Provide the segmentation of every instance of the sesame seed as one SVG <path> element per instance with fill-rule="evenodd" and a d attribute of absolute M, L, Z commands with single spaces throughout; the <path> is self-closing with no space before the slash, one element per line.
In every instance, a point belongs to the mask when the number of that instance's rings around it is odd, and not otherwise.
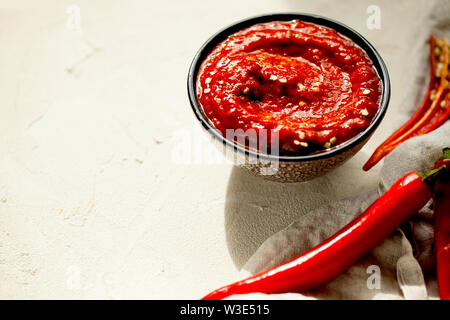
<path fill-rule="evenodd" d="M 299 83 L 297 85 L 300 90 L 304 90 L 306 88 L 303 84 Z"/>
<path fill-rule="evenodd" d="M 299 138 L 303 140 L 304 139 L 306 135 L 305 136 L 305 132 L 301 131 L 299 133 Z"/>
<path fill-rule="evenodd" d="M 205 79 L 205 84 L 210 84 L 212 79 L 209 77 Z"/>
<path fill-rule="evenodd" d="M 331 143 L 329 144 L 334 144 L 337 140 L 337 138 L 336 137 L 332 137 L 329 142 Z"/>
<path fill-rule="evenodd" d="M 435 55 L 438 56 L 441 54 L 441 51 L 439 47 L 435 47 L 434 52 Z"/>
<path fill-rule="evenodd" d="M 294 144 L 299 145 L 306 148 L 307 146 L 308 148 L 308 143 L 303 141 L 294 140 L 294 142 L 293 140 Z"/>
<path fill-rule="evenodd" d="M 274 81 L 278 79 L 279 78 L 275 75 L 271 75 L 270 77 L 271 78 L 269 79 Z"/>
<path fill-rule="evenodd" d="M 308 147 L 308 143 L 306 142 L 300 142 L 300 146 L 305 147 L 305 148 Z"/>
<path fill-rule="evenodd" d="M 205 94 L 209 93 L 211 91 L 210 88 L 206 88 L 204 91 Z"/>
<path fill-rule="evenodd" d="M 369 93 L 372 92 L 368 89 L 364 89 L 362 93 L 365 95 L 371 94 Z"/>
<path fill-rule="evenodd" d="M 278 80 L 280 81 L 278 82 L 283 83 L 287 83 L 287 79 L 283 78 L 282 78 Z"/>
<path fill-rule="evenodd" d="M 363 109 L 362 111 L 361 109 L 361 114 L 364 116 L 368 116 L 369 114 L 368 110 L 367 109 Z"/>
<path fill-rule="evenodd" d="M 436 94 L 435 90 L 432 90 L 430 93 L 430 100 L 432 100 L 432 101 L 436 98 Z"/>
<path fill-rule="evenodd" d="M 219 84 L 223 84 L 224 82 L 225 81 L 222 80 L 218 81 Z"/>
<path fill-rule="evenodd" d="M 445 108 L 446 102 L 444 99 L 442 102 L 441 100 L 440 106 L 443 108 Z"/>
<path fill-rule="evenodd" d="M 328 148 L 327 149 L 331 147 L 331 146 L 330 142 L 326 142 L 324 145 L 324 148 Z"/>
<path fill-rule="evenodd" d="M 298 103 L 299 106 L 303 106 L 307 104 L 305 103 L 307 102 L 301 101 Z"/>
<path fill-rule="evenodd" d="M 443 63 L 439 62 L 436 66 L 436 72 L 435 76 L 437 77 L 441 77 L 441 73 L 443 68 Z"/>
<path fill-rule="evenodd" d="M 250 91 L 250 90 L 247 86 L 243 91 L 244 94 L 248 94 Z"/>
<path fill-rule="evenodd" d="M 320 88 L 318 87 L 314 87 L 311 89 L 315 92 L 319 92 L 320 90 Z"/>

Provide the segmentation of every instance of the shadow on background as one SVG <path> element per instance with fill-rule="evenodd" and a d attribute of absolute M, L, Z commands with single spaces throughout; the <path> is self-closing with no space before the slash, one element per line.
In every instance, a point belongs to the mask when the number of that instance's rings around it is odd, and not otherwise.
<path fill-rule="evenodd" d="M 233 167 L 228 184 L 225 206 L 225 225 L 227 245 L 232 259 L 236 266 L 240 269 L 261 244 L 270 236 L 286 227 L 291 223 L 310 211 L 314 209 L 347 196 L 375 188 L 377 179 L 372 178 L 377 174 L 377 170 L 372 170 L 361 177 L 362 165 L 367 156 L 364 152 L 360 152 L 343 165 L 323 176 L 307 182 L 297 183 L 279 183 L 265 180 L 252 174 L 241 168 Z"/>

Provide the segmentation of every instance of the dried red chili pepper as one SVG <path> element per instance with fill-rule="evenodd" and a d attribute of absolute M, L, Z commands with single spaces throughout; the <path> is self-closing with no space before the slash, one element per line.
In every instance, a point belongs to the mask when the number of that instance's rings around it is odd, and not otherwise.
<path fill-rule="evenodd" d="M 449 64 L 449 43 L 445 38 L 437 39 L 431 34 L 430 41 L 430 80 L 427 92 L 423 101 L 420 107 L 414 115 L 401 127 L 395 132 L 378 147 L 362 168 L 367 171 L 399 145 L 406 140 L 415 136 L 422 135 L 432 131 L 441 125 L 450 118 L 450 103 L 449 74 L 448 70 Z"/>
<path fill-rule="evenodd" d="M 439 176 L 436 181 L 433 191 L 434 221 L 434 229 L 435 245 L 437 269 L 437 275 L 439 294 L 441 300 L 450 300 L 450 149 L 446 149 L 444 152 L 444 157 L 436 164 L 435 168 L 445 167 L 447 169 L 445 174 Z"/>

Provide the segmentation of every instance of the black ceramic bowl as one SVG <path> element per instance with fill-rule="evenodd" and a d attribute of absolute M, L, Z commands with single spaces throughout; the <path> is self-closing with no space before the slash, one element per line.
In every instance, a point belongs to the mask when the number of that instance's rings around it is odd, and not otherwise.
<path fill-rule="evenodd" d="M 220 31 L 207 40 L 199 50 L 195 56 L 190 67 L 187 84 L 189 100 L 196 117 L 207 131 L 224 150 L 231 150 L 238 165 L 246 168 L 256 175 L 262 175 L 267 179 L 285 182 L 296 182 L 309 180 L 325 173 L 346 161 L 362 148 L 382 121 L 387 109 L 390 97 L 390 83 L 388 71 L 380 55 L 372 45 L 356 31 L 341 23 L 321 16 L 301 13 L 284 13 L 282 14 L 272 14 L 254 17 L 236 23 Z M 250 150 L 227 139 L 216 129 L 212 125 L 204 113 L 201 105 L 198 101 L 196 94 L 196 83 L 198 71 L 201 64 L 214 47 L 230 35 L 236 32 L 256 24 L 274 21 L 289 21 L 295 19 L 325 26 L 333 29 L 349 38 L 363 49 L 372 61 L 382 82 L 382 92 L 380 104 L 377 113 L 368 127 L 350 140 L 318 153 L 294 156 L 272 155 Z"/>

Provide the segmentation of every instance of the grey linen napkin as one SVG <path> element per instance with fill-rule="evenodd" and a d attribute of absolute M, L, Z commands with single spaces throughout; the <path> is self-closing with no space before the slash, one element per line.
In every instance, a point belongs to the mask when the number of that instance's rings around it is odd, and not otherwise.
<path fill-rule="evenodd" d="M 435 280 L 434 266 L 432 212 L 427 206 L 404 226 L 396 231 L 373 250 L 344 273 L 326 285 L 304 294 L 270 295 L 271 299 L 282 297 L 292 299 L 308 298 L 327 299 L 417 299 L 438 298 Z M 442 151 L 442 147 L 450 142 L 450 121 L 437 130 L 427 135 L 411 139 L 401 145 L 387 157 L 381 172 L 380 186 L 378 190 L 374 190 L 339 201 L 312 211 L 265 241 L 242 268 L 253 275 L 287 261 L 310 249 L 332 235 L 358 215 L 382 194 L 399 177 L 412 170 L 421 171 L 429 170 L 433 165 L 432 159 L 437 159 Z M 372 282 L 374 269 L 380 270 L 379 285 Z M 252 298 L 258 298 L 259 294 L 252 294 Z M 410 232 L 410 240 L 405 234 Z"/>
<path fill-rule="evenodd" d="M 374 249 L 345 272 L 326 285 L 304 294 L 293 293 L 269 295 L 259 293 L 229 297 L 233 299 L 356 299 L 438 299 L 434 269 L 432 211 L 428 205 Z M 410 171 L 426 171 L 432 168 L 435 159 L 439 157 L 444 146 L 450 146 L 450 121 L 436 130 L 424 136 L 413 138 L 402 144 L 385 158 L 379 179 L 380 188 L 339 201 L 309 212 L 283 230 L 279 231 L 269 238 L 260 246 L 243 267 L 245 273 L 256 274 L 287 261 L 310 249 L 332 235 L 358 215 L 383 193 L 400 177 Z M 402 112 L 397 116 L 398 126 L 405 122 L 416 110 L 422 99 L 428 73 L 428 38 L 431 32 L 437 37 L 450 35 L 450 1 L 433 1 L 425 8 L 420 21 L 415 44 L 411 51 L 411 67 L 400 108 Z"/>

